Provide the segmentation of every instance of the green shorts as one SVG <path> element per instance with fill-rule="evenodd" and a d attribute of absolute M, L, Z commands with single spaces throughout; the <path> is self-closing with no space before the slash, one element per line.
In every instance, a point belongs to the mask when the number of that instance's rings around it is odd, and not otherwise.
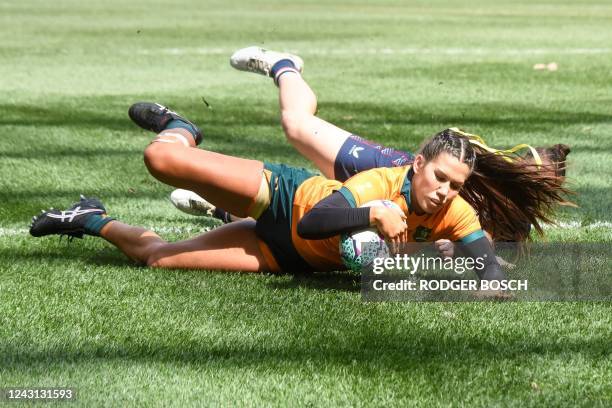
<path fill-rule="evenodd" d="M 313 268 L 299 255 L 292 242 L 292 209 L 295 193 L 300 185 L 306 180 L 317 175 L 303 168 L 296 168 L 280 164 L 273 164 L 264 162 L 264 169 L 271 171 L 270 184 L 270 204 L 257 220 L 256 225 L 256 235 L 267 244 L 281 270 L 288 273 L 294 272 L 312 272 Z"/>

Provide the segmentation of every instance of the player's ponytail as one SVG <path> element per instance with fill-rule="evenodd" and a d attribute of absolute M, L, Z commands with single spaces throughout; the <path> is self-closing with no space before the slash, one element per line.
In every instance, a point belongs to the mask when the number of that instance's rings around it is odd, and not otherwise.
<path fill-rule="evenodd" d="M 571 152 L 570 148 L 564 144 L 557 144 L 551 147 L 543 148 L 536 148 L 537 153 L 545 160 L 549 161 L 549 164 L 554 167 L 554 172 L 557 177 L 565 177 L 566 167 L 566 159 L 567 155 Z M 525 157 L 528 158 L 533 158 L 532 154 Z"/>
<path fill-rule="evenodd" d="M 477 136 L 468 134 L 454 128 L 442 131 L 427 142 L 420 151 L 428 161 L 444 150 L 468 165 L 472 171 L 459 194 L 476 210 L 482 227 L 493 235 L 494 240 L 524 241 L 528 237 L 531 224 L 539 234 L 543 234 L 542 223 L 553 223 L 552 214 L 557 204 L 569 204 L 562 196 L 571 192 L 562 186 L 563 178 L 559 172 L 559 163 L 562 163 L 562 171 L 565 175 L 565 156 L 570 152 L 566 145 L 555 145 L 550 152 L 539 152 L 527 145 L 521 145 L 509 150 L 501 151 L 490 148 Z M 516 153 L 526 147 L 530 152 L 528 156 L 521 156 Z M 432 149 L 440 144 L 442 149 Z"/>

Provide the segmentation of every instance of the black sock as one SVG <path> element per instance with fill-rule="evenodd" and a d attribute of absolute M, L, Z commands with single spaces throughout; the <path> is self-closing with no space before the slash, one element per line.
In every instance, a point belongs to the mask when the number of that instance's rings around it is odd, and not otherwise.
<path fill-rule="evenodd" d="M 216 218 L 227 224 L 228 223 L 232 222 L 230 213 L 224 210 L 217 207 L 214 211 L 212 215 Z"/>

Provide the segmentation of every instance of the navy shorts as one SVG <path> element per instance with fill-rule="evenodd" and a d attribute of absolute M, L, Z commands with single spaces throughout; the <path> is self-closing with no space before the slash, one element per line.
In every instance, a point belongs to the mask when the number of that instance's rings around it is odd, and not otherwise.
<path fill-rule="evenodd" d="M 411 153 L 397 150 L 374 143 L 352 134 L 345 142 L 340 149 L 337 155 L 334 165 L 335 179 L 339 181 L 343 182 L 357 173 L 374 168 L 397 167 L 411 164 L 414 160 L 414 155 Z"/>

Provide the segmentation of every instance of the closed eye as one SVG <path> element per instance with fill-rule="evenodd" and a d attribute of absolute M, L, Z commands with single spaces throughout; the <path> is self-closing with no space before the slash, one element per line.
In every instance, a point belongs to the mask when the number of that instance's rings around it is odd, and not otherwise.
<path fill-rule="evenodd" d="M 448 177 L 443 173 L 436 171 L 434 174 L 436 178 L 437 181 L 443 183 L 448 181 Z M 450 182 L 450 188 L 455 191 L 459 191 L 463 186 L 463 184 L 454 182 Z"/>
<path fill-rule="evenodd" d="M 447 181 L 446 177 L 438 173 L 434 173 L 437 181 L 439 182 L 443 182 Z"/>

